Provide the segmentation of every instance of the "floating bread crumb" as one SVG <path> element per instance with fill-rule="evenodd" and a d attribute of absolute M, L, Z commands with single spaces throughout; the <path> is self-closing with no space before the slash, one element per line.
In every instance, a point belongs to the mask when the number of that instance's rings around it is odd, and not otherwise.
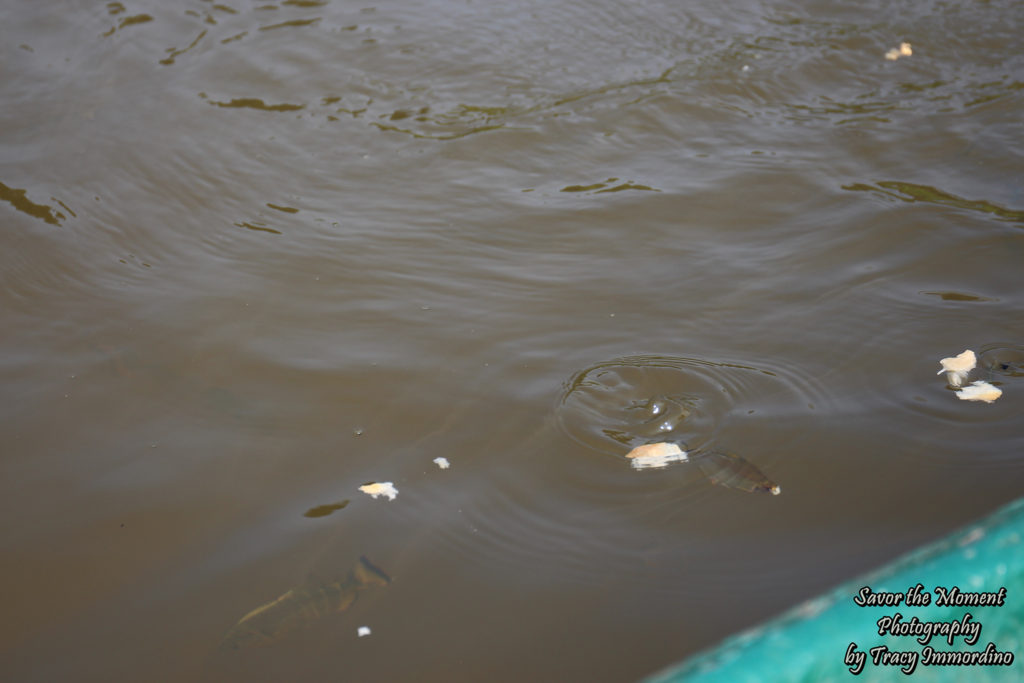
<path fill-rule="evenodd" d="M 976 354 L 971 350 L 968 349 L 954 357 L 943 358 L 939 361 L 942 367 L 936 374 L 947 373 L 947 380 L 950 386 L 955 387 L 960 387 L 970 372 L 976 365 Z"/>
<path fill-rule="evenodd" d="M 367 636 L 371 634 L 371 629 L 366 626 L 360 626 L 357 630 L 358 637 L 362 637 Z"/>
<path fill-rule="evenodd" d="M 450 462 L 444 457 L 438 457 L 433 459 L 433 462 L 438 465 L 439 468 L 444 469 L 448 469 L 450 466 Z"/>
<path fill-rule="evenodd" d="M 634 469 L 657 468 L 664 467 L 673 462 L 683 462 L 688 460 L 687 453 L 680 448 L 677 444 L 668 442 L 648 444 L 635 448 L 625 456 L 631 460 L 631 465 Z"/>
<path fill-rule="evenodd" d="M 1002 391 L 998 388 L 984 381 L 979 381 L 974 382 L 970 385 L 956 392 L 958 398 L 962 400 L 975 401 L 983 401 L 990 404 L 1002 395 Z"/>
<path fill-rule="evenodd" d="M 385 496 L 390 500 L 394 500 L 398 493 L 392 482 L 376 482 L 360 486 L 359 490 L 367 494 L 376 499 L 379 496 Z"/>
<path fill-rule="evenodd" d="M 894 61 L 902 57 L 908 57 L 913 54 L 911 45 L 907 42 L 902 42 L 899 47 L 890 49 L 885 56 L 887 60 Z"/>

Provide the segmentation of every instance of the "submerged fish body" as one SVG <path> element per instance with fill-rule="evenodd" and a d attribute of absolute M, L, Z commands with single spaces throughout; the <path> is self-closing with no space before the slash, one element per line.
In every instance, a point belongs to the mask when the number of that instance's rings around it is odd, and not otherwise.
<path fill-rule="evenodd" d="M 781 491 L 781 487 L 767 477 L 754 465 L 745 459 L 735 454 L 722 452 L 696 452 L 692 458 L 706 477 L 712 484 L 749 492 L 767 492 L 777 496 Z M 680 448 L 678 444 L 667 442 L 642 445 L 625 454 L 634 469 L 663 468 L 674 462 L 686 462 L 691 460 L 691 455 Z"/>
<path fill-rule="evenodd" d="M 745 459 L 732 453 L 720 452 L 709 452 L 700 456 L 697 460 L 698 465 L 709 481 L 717 485 L 749 492 L 763 492 L 779 495 L 781 491 L 781 487 L 767 477 L 754 465 Z"/>
<path fill-rule="evenodd" d="M 328 583 L 307 582 L 289 590 L 274 600 L 258 607 L 244 616 L 226 634 L 221 645 L 221 649 L 234 649 L 254 645 L 266 645 L 289 632 L 297 630 L 324 617 L 347 610 L 355 601 L 360 592 L 374 586 L 385 586 L 391 579 L 365 557 L 360 557 L 354 568 L 340 581 Z"/>

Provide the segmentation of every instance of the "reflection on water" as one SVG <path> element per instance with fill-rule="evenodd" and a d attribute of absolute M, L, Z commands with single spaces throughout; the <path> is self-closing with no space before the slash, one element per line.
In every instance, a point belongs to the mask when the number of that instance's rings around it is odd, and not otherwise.
<path fill-rule="evenodd" d="M 909 202 L 921 201 L 942 204 L 968 210 L 990 213 L 1001 219 L 1024 224 L 1024 211 L 1009 210 L 986 201 L 976 201 L 966 199 L 926 186 L 894 181 L 882 181 L 876 183 L 877 187 L 858 183 L 842 188 L 847 190 L 876 192 L 885 196 L 892 197 Z"/>
<path fill-rule="evenodd" d="M 65 215 L 46 205 L 36 203 L 27 198 L 25 189 L 10 188 L 0 182 L 0 199 L 10 203 L 14 209 L 53 225 L 59 225 L 60 221 L 65 219 Z M 64 207 L 70 214 L 75 215 L 71 211 Z"/>
<path fill-rule="evenodd" d="M 267 3 L 129 0 L 88 6 L 25 4 L 7 12 L 0 137 L 0 359 L 5 513 L 3 580 L 13 587 L 0 628 L 3 679 L 86 680 L 633 680 L 991 510 L 1020 493 L 1022 183 L 1020 2 L 903 5 L 764 2 L 716 4 L 424 0 L 390 6 L 302 0 Z M 362 552 L 386 568 L 394 583 L 266 647 L 216 652 L 224 630 L 254 606 L 309 576 L 339 577 Z M 960 402 L 935 374 L 935 362 L 968 347 L 979 355 L 973 376 L 1004 391 L 994 404 Z M 624 457 L 634 445 L 683 442 L 694 457 L 676 466 L 632 471 Z M 769 475 L 785 496 L 745 495 L 707 481 L 757 487 Z M 402 492 L 394 501 L 371 500 L 358 486 L 386 480 Z M 914 53 L 893 62 L 884 53 L 905 40 Z"/>

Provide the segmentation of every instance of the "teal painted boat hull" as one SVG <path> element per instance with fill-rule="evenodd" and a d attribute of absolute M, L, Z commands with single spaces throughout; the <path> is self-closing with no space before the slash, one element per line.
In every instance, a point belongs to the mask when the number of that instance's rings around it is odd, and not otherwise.
<path fill-rule="evenodd" d="M 696 655 L 647 679 L 645 683 L 737 683 L 859 681 L 1024 681 L 1024 666 L 1018 659 L 1024 637 L 1024 497 L 937 542 L 907 554 L 886 567 L 846 583 L 831 592 L 800 605 L 775 620 L 725 640 L 719 647 Z M 998 660 L 1003 663 L 939 664 L 927 648 L 936 652 L 981 653 L 994 648 L 1001 656 L 990 655 L 980 661 Z M 941 632 L 928 638 L 926 629 L 958 628 L 953 621 L 969 630 L 981 625 L 976 642 L 968 643 L 969 631 L 951 638 Z M 887 592 L 896 605 L 855 604 L 855 597 L 868 604 L 873 599 L 861 591 L 866 587 L 875 594 Z M 908 605 L 908 593 L 920 583 L 919 596 L 927 596 L 929 605 Z M 951 592 L 954 586 L 961 590 L 961 598 L 942 601 L 939 587 Z M 852 674 L 858 651 L 865 659 L 859 675 Z M 962 600 L 976 600 L 985 605 L 948 604 Z M 885 647 L 887 652 L 876 650 L 880 658 L 876 665 L 871 649 Z M 883 618 L 901 616 L 895 628 Z M 891 656 L 889 664 L 881 658 L 884 653 Z"/>

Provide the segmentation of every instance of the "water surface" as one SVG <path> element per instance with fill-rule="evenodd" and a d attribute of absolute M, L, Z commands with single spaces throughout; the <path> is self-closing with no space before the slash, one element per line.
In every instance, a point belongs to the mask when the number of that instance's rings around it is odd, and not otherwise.
<path fill-rule="evenodd" d="M 1019 2 L 810 3 L 530 2 L 143 2 L 21 4 L 4 11 L 0 151 L 0 291 L 5 585 L 11 586 L 0 625 L 0 670 L 9 680 L 634 680 L 995 509 L 1021 494 L 1024 216 L 1021 9 Z M 222 637 L 243 615 L 313 577 L 343 576 L 363 554 L 394 580 L 266 647 L 218 651 Z M 780 497 L 714 487 L 692 463 L 638 473 L 622 457 L 635 442 L 661 437 L 631 431 L 653 400 L 674 407 L 666 433 L 692 446 L 742 455 L 783 487 Z M 939 360 L 968 348 L 982 359 L 974 375 L 1004 389 L 995 404 L 962 403 L 936 374 Z M 618 379 L 589 402 L 566 401 L 575 380 L 608 367 Z M 368 481 L 394 481 L 396 500 L 371 499 L 357 490 Z M 914 55 L 889 62 L 884 53 L 907 40 Z M 646 358 L 663 371 L 636 372 L 629 359 Z"/>

